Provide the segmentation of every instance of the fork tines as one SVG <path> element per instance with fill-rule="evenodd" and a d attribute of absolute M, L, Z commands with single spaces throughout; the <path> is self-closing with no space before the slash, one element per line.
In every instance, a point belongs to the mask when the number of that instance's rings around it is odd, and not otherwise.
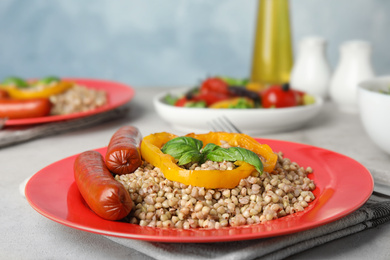
<path fill-rule="evenodd" d="M 240 129 L 233 124 L 226 116 L 222 116 L 215 119 L 208 123 L 212 129 L 214 131 L 233 132 L 237 133 L 241 133 Z"/>

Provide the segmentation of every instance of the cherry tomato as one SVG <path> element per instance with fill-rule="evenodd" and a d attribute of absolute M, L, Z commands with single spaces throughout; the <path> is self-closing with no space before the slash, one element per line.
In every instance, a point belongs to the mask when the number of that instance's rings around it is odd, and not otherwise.
<path fill-rule="evenodd" d="M 303 105 L 304 103 L 304 96 L 306 93 L 302 91 L 298 90 L 295 90 L 291 89 L 294 93 L 295 91 L 297 101 L 297 105 Z"/>
<path fill-rule="evenodd" d="M 275 85 L 268 88 L 262 92 L 262 106 L 265 108 L 270 108 L 272 107 L 279 108 L 296 106 L 298 105 L 297 100 L 297 93 L 296 93 L 287 87 L 278 85 Z"/>
<path fill-rule="evenodd" d="M 209 78 L 204 81 L 203 82 L 200 89 L 200 93 L 203 94 L 212 92 L 226 95 L 229 95 L 229 91 L 228 84 L 223 80 L 219 78 Z"/>
<path fill-rule="evenodd" d="M 176 101 L 174 105 L 176 106 L 183 107 L 189 100 L 189 98 L 188 100 L 185 96 L 181 98 Z"/>

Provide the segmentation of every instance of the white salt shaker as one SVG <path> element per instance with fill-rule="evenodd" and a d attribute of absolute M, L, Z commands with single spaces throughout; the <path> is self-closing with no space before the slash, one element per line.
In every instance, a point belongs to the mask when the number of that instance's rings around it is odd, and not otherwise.
<path fill-rule="evenodd" d="M 371 64 L 371 47 L 369 42 L 358 40 L 348 41 L 341 45 L 340 50 L 341 57 L 335 71 L 330 83 L 330 97 L 338 106 L 340 111 L 354 113 L 358 112 L 357 97 L 357 88 L 359 83 L 364 80 L 374 77 L 375 74 Z"/>
<path fill-rule="evenodd" d="M 331 79 L 331 70 L 326 57 L 326 41 L 324 38 L 311 36 L 312 37 L 306 37 L 300 42 L 298 56 L 291 72 L 290 81 L 292 88 L 303 91 L 307 93 L 320 96 L 324 98 L 328 96 L 330 77 Z"/>

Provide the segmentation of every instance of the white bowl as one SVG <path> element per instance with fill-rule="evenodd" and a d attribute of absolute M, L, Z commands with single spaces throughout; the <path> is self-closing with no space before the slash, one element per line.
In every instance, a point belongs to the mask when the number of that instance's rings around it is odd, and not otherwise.
<path fill-rule="evenodd" d="M 390 95 L 382 93 L 378 91 L 389 91 L 390 85 L 390 76 L 383 77 L 380 77 L 364 81 L 359 84 L 358 91 L 358 102 L 361 120 L 366 132 L 375 144 L 384 151 L 390 154 Z"/>
<path fill-rule="evenodd" d="M 185 93 L 190 89 L 177 88 L 170 91 L 158 94 L 153 100 L 155 108 L 158 114 L 175 129 L 184 133 L 195 132 L 207 132 L 212 130 L 208 122 L 220 117 L 225 116 L 243 132 L 249 135 L 265 134 L 293 130 L 302 127 L 317 115 L 320 111 L 323 105 L 323 100 L 320 96 L 315 96 L 316 103 L 310 105 L 287 108 L 267 109 L 258 108 L 254 109 L 222 109 L 200 108 L 175 107 L 164 102 L 164 97 L 168 94 L 175 96 Z"/>

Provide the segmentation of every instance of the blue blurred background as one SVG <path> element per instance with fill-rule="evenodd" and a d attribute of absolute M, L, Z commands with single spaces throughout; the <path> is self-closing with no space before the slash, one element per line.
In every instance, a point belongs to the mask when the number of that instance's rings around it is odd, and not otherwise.
<path fill-rule="evenodd" d="M 257 6 L 257 0 L 227 0 L 221 1 L 199 0 L 97 0 L 93 1 L 79 0 L 0 0 L 0 79 L 12 75 L 28 78 L 43 77 L 49 75 L 117 80 L 135 87 L 160 86 L 181 86 L 194 85 L 208 75 L 227 75 L 235 77 L 249 77 Z M 372 62 L 377 75 L 389 74 L 390 70 L 390 0 L 290 0 L 291 27 L 295 54 L 300 40 L 305 36 L 314 35 L 322 36 L 328 41 L 327 56 L 333 70 L 339 60 L 339 47 L 342 42 L 355 39 L 367 40 L 373 45 Z"/>

